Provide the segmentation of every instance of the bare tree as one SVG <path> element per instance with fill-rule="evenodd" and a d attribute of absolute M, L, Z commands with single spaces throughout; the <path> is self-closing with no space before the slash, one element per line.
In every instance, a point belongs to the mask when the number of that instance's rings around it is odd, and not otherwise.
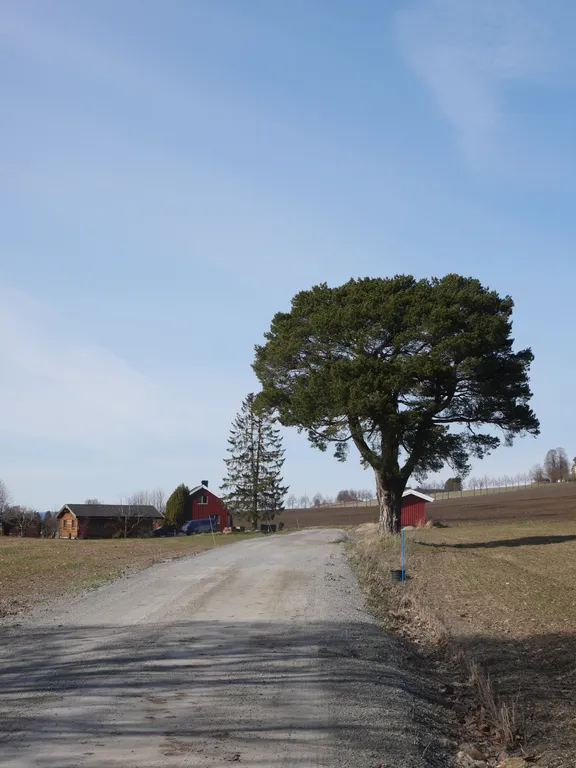
<path fill-rule="evenodd" d="M 136 491 L 127 498 L 127 503 L 131 505 L 150 506 L 154 506 L 163 516 L 166 508 L 166 494 L 164 490 L 160 488 L 152 490 L 144 490 Z"/>
<path fill-rule="evenodd" d="M 323 495 L 318 492 L 313 496 L 312 503 L 314 507 L 318 507 L 322 505 L 324 502 Z"/>
<path fill-rule="evenodd" d="M 20 506 L 11 506 L 6 508 L 4 515 L 4 521 L 10 524 L 17 532 L 19 536 L 24 537 L 33 524 L 39 524 L 40 518 L 39 514 L 36 510 Z"/>
<path fill-rule="evenodd" d="M 153 506 L 163 515 L 164 515 L 166 508 L 166 500 L 167 498 L 166 493 L 162 488 L 157 488 L 151 492 L 150 499 Z"/>
<path fill-rule="evenodd" d="M 530 471 L 530 477 L 533 483 L 537 483 L 538 484 L 546 481 L 547 477 L 544 468 L 539 464 L 535 464 Z"/>
<path fill-rule="evenodd" d="M 11 502 L 11 495 L 5 483 L 0 478 L 0 523 L 2 522 L 5 512 L 8 508 Z"/>
<path fill-rule="evenodd" d="M 87 498 L 84 503 L 88 505 L 99 505 L 103 503 L 102 501 L 97 498 Z"/>
<path fill-rule="evenodd" d="M 568 457 L 567 453 L 565 449 L 561 447 L 557 448 L 557 452 L 560 468 L 560 480 L 565 483 L 568 479 L 570 474 L 570 466 Z"/>
<path fill-rule="evenodd" d="M 142 491 L 137 491 L 128 496 L 126 500 L 127 504 L 131 506 L 142 506 L 150 504 L 150 492 L 146 490 L 140 490 Z"/>
<path fill-rule="evenodd" d="M 302 508 L 306 508 L 310 505 L 310 501 L 309 497 L 305 494 L 305 495 L 301 496 L 299 501 L 301 509 Z"/>
<path fill-rule="evenodd" d="M 569 475 L 569 464 L 567 454 L 564 448 L 559 447 L 555 449 L 550 449 L 547 453 L 544 462 L 544 467 L 547 477 L 553 483 L 565 481 Z"/>
<path fill-rule="evenodd" d="M 371 501 L 375 499 L 376 495 L 374 490 L 372 489 L 365 489 L 366 501 Z"/>
<path fill-rule="evenodd" d="M 297 503 L 297 499 L 296 494 L 293 493 L 289 494 L 286 500 L 286 504 L 287 508 L 292 509 L 296 507 Z"/>
<path fill-rule="evenodd" d="M 136 492 L 126 500 L 125 504 L 121 498 L 120 503 L 117 508 L 117 518 L 120 524 L 119 531 L 121 531 L 122 538 L 128 538 L 131 533 L 137 529 L 142 520 L 148 517 L 146 508 L 148 504 L 139 503 L 139 499 L 142 498 L 141 494 L 147 492 Z"/>

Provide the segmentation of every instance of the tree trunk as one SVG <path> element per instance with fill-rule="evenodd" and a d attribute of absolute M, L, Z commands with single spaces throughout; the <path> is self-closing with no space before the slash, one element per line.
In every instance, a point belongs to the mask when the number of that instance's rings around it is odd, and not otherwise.
<path fill-rule="evenodd" d="M 401 524 L 402 495 L 406 485 L 401 482 L 391 482 L 375 470 L 376 486 L 377 496 L 379 511 L 379 530 L 380 534 L 396 534 L 400 532 Z"/>

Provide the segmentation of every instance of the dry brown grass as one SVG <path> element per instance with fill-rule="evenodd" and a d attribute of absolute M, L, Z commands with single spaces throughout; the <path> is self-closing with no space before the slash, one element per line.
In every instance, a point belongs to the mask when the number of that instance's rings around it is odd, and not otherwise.
<path fill-rule="evenodd" d="M 572 694 L 576 676 L 576 521 L 560 523 L 523 523 L 461 526 L 453 528 L 409 531 L 407 545 L 407 585 L 393 588 L 389 580 L 389 568 L 399 566 L 399 541 L 381 540 L 364 526 L 356 542 L 357 568 L 376 608 L 385 606 L 390 628 L 399 630 L 414 643 L 443 646 L 454 659 L 458 656 L 473 688 L 477 707 L 464 718 L 469 726 L 490 732 L 491 738 L 502 744 L 520 744 L 541 756 L 538 765 L 557 766 L 576 765 L 576 703 Z"/>
<path fill-rule="evenodd" d="M 212 536 L 208 534 L 188 537 L 112 540 L 97 540 L 33 539 L 9 537 L 0 537 L 0 616 L 15 615 L 37 602 L 94 587 L 130 572 L 136 571 L 167 559 L 197 554 L 213 546 Z M 216 546 L 232 543 L 253 534 L 215 535 Z"/>

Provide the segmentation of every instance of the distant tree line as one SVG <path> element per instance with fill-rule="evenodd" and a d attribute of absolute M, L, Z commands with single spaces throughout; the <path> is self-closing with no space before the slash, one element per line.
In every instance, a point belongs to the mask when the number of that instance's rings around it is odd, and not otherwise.
<path fill-rule="evenodd" d="M 365 503 L 375 499 L 375 492 L 368 489 L 361 489 L 357 490 L 351 489 L 345 489 L 338 492 L 336 496 L 324 495 L 318 492 L 313 495 L 311 502 L 308 495 L 298 496 L 293 493 L 288 496 L 286 502 L 286 507 L 290 509 L 299 508 L 330 506 L 336 504 L 352 504 Z"/>

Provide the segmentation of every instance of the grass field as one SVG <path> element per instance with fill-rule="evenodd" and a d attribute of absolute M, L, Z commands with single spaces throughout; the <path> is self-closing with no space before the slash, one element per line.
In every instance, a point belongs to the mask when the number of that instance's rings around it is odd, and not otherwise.
<path fill-rule="evenodd" d="M 537 766 L 576 766 L 576 700 L 572 694 L 576 680 L 576 520 L 565 522 L 522 522 L 460 526 L 451 528 L 410 531 L 407 546 L 407 583 L 403 586 L 392 586 L 389 580 L 389 567 L 399 567 L 398 541 L 380 539 L 372 531 L 360 536 L 358 546 L 362 558 L 363 580 L 377 610 L 399 621 L 406 635 L 434 647 L 443 632 L 492 679 L 495 706 L 491 719 L 488 705 L 484 702 L 467 718 L 474 737 L 474 728 L 485 728 L 475 737 L 502 741 L 506 725 L 502 723 L 502 712 L 513 721 L 509 731 L 525 740 L 525 749 L 538 756 Z M 420 631 L 423 625 L 428 629 L 423 638 Z"/>
<path fill-rule="evenodd" d="M 473 522 L 520 521 L 534 519 L 555 521 L 576 520 L 576 483 L 533 486 L 513 491 L 467 496 L 435 501 L 427 506 L 427 515 L 429 519 L 451 525 L 466 524 Z M 357 525 L 378 521 L 377 507 L 361 505 L 357 507 L 325 507 L 301 509 L 291 509 L 283 511 L 282 518 L 288 528 L 330 525 Z"/>
<path fill-rule="evenodd" d="M 214 546 L 225 545 L 254 534 L 215 535 L 214 540 L 210 534 L 186 537 L 114 540 L 87 540 L 43 539 L 0 537 L 0 616 L 15 615 L 41 600 L 70 594 L 94 587 L 128 573 L 167 559 L 197 554 Z"/>

